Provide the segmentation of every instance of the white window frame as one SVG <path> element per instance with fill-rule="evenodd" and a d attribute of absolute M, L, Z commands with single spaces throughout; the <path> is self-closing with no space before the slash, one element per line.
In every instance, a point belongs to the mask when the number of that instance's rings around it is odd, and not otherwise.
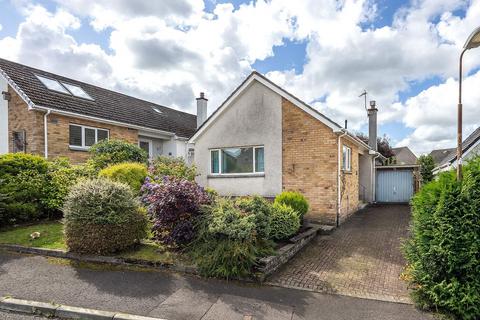
<path fill-rule="evenodd" d="M 344 157 L 343 161 L 342 162 L 342 170 L 347 172 L 351 172 L 351 163 L 352 151 L 351 147 L 347 146 L 348 145 L 343 145 L 342 153 L 342 157 Z"/>
<path fill-rule="evenodd" d="M 231 176 L 246 175 L 244 176 L 253 175 L 264 174 L 266 170 L 260 171 L 256 171 L 255 165 L 256 155 L 256 149 L 264 148 L 264 170 L 265 168 L 265 147 L 262 145 L 256 145 L 254 146 L 244 146 L 226 147 L 209 149 L 210 156 L 209 167 L 209 174 L 213 176 Z M 253 155 L 252 156 L 252 160 L 253 172 L 243 173 L 222 173 L 222 149 L 228 149 L 230 148 L 252 148 Z M 212 155 L 213 151 L 219 151 L 219 173 L 212 173 L 212 162 L 213 158 Z"/>
<path fill-rule="evenodd" d="M 109 129 L 93 127 L 89 126 L 81 125 L 73 123 L 69 123 L 69 148 L 72 150 L 79 150 L 83 151 L 85 150 L 89 150 L 91 146 L 86 146 L 85 143 L 85 129 L 91 129 L 95 130 L 95 143 L 98 143 L 98 130 L 108 131 L 107 132 L 107 140 L 111 139 L 110 138 L 110 133 Z M 70 127 L 72 126 L 76 126 L 81 128 L 81 146 L 71 145 L 70 144 Z"/>

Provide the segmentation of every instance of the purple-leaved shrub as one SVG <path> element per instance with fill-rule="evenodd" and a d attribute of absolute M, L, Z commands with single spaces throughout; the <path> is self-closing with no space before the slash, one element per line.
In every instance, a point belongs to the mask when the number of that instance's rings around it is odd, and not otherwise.
<path fill-rule="evenodd" d="M 157 241 L 180 248 L 192 241 L 195 236 L 195 228 L 194 223 L 196 218 L 201 215 L 201 206 L 210 204 L 212 200 L 210 196 L 204 189 L 194 182 L 183 179 L 177 179 L 165 176 L 162 180 L 157 182 L 147 178 L 145 183 L 142 188 L 143 195 L 142 200 L 148 209 L 148 212 L 153 221 L 153 229 L 154 237 Z"/>

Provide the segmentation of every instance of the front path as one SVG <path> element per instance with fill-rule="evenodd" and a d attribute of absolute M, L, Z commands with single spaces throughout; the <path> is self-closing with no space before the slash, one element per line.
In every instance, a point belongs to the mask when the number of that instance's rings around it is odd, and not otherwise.
<path fill-rule="evenodd" d="M 410 305 L 362 299 L 282 288 L 221 281 L 181 275 L 163 271 L 154 272 L 99 269 L 95 269 L 80 267 L 65 260 L 7 253 L 0 251 L 0 296 L 9 295 L 17 298 L 47 302 L 54 302 L 67 305 L 158 317 L 170 320 L 205 320 L 226 319 L 238 320 L 251 319 L 294 320 L 348 320 L 376 320 L 413 320 L 434 319 L 429 315 L 420 312 Z M 38 320 L 12 314 L 7 316 L 7 320 Z M 6 314 L 0 312 L 0 320 Z"/>
<path fill-rule="evenodd" d="M 287 287 L 322 292 L 333 293 L 350 296 L 388 301 L 403 302 L 410 303 L 406 283 L 399 277 L 406 263 L 401 252 L 401 243 L 408 235 L 408 228 L 410 217 L 410 208 L 406 205 L 378 205 L 362 210 L 353 216 L 330 235 L 318 237 L 304 250 L 294 258 L 269 280 L 270 284 Z"/>

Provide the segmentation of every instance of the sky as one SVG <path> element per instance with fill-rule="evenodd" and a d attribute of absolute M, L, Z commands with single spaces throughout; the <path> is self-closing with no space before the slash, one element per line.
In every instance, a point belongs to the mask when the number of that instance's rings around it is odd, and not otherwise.
<path fill-rule="evenodd" d="M 367 132 L 367 116 L 360 94 L 366 89 L 369 100 L 376 100 L 379 111 L 379 133 L 388 137 L 394 146 L 408 146 L 418 155 L 440 148 L 454 147 L 456 136 L 456 108 L 458 92 L 458 58 L 467 37 L 480 23 L 480 0 L 295 0 L 244 1 L 196 0 L 95 0 L 0 0 L 0 57 L 108 88 L 187 112 L 195 113 L 195 99 L 202 90 L 209 99 L 209 113 L 213 112 L 252 71 L 256 70 L 340 124 L 347 118 L 350 130 Z M 467 51 L 464 61 L 464 136 L 480 126 L 480 48 Z"/>

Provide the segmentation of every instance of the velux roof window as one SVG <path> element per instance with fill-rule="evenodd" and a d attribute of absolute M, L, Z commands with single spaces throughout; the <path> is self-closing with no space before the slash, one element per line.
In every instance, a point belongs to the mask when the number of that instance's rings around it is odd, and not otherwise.
<path fill-rule="evenodd" d="M 90 100 L 94 99 L 84 91 L 80 86 L 67 83 L 58 81 L 54 79 L 49 78 L 38 75 L 35 75 L 48 89 L 62 93 Z"/>

